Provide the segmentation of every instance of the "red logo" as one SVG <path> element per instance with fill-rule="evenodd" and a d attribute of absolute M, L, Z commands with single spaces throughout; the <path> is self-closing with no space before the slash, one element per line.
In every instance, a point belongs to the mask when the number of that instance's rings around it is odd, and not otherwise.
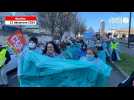
<path fill-rule="evenodd" d="M 21 31 L 16 31 L 15 34 L 10 35 L 7 40 L 9 45 L 13 48 L 14 48 L 17 53 L 19 53 L 22 49 L 26 42 L 26 40 L 24 36 Z"/>

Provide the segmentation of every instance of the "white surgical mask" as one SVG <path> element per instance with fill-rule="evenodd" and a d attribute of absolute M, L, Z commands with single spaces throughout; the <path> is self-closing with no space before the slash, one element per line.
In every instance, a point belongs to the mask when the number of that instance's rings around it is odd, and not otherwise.
<path fill-rule="evenodd" d="M 36 44 L 34 43 L 29 43 L 29 48 L 33 49 L 34 48 L 36 47 Z"/>
<path fill-rule="evenodd" d="M 94 60 L 94 55 L 86 55 L 87 59 L 90 61 Z"/>
<path fill-rule="evenodd" d="M 90 57 L 94 57 L 94 55 L 88 55 L 88 54 L 85 56 Z"/>

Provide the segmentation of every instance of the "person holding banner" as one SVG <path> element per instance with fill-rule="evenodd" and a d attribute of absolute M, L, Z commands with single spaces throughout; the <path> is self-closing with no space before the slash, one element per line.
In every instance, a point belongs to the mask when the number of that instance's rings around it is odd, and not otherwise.
<path fill-rule="evenodd" d="M 98 46 L 97 49 L 97 53 L 99 58 L 103 61 L 104 61 L 105 64 L 106 62 L 106 53 L 103 47 L 104 46 Z"/>
<path fill-rule="evenodd" d="M 41 50 L 41 51 L 43 55 L 43 51 L 45 48 L 45 44 L 43 43 L 39 43 L 38 46 Z"/>
<path fill-rule="evenodd" d="M 86 51 L 86 55 L 80 58 L 80 60 L 84 60 L 87 59 L 89 61 L 95 61 L 98 57 L 96 52 L 94 51 L 96 50 L 91 49 L 93 48 L 87 47 Z"/>
<path fill-rule="evenodd" d="M 29 51 L 33 51 L 37 53 L 42 55 L 41 49 L 38 47 L 37 48 L 38 43 L 38 39 L 35 37 L 31 37 L 29 40 L 29 42 L 23 46 L 22 51 L 19 53 L 18 58 L 18 66 L 17 75 L 20 76 L 21 74 L 22 73 L 18 70 L 21 70 L 22 67 L 23 69 L 22 65 L 24 62 L 26 58 L 25 58 L 27 54 L 25 54 Z M 35 65 L 31 64 L 31 66 L 35 67 Z M 34 73 L 34 72 L 33 71 L 33 73 Z"/>
<path fill-rule="evenodd" d="M 26 52 L 25 53 L 24 59 L 20 58 L 21 63 L 20 63 L 18 71 L 19 71 L 19 79 L 20 87 L 88 87 L 105 86 L 106 82 L 106 81 L 103 80 L 107 80 L 111 73 L 111 67 L 106 65 L 100 61 L 97 63 L 93 63 L 89 61 L 85 60 L 74 60 L 51 57 L 43 55 L 31 50 L 30 50 Z M 96 82 L 97 80 L 97 84 Z"/>
<path fill-rule="evenodd" d="M 36 51 L 36 45 L 37 43 L 35 38 L 29 40 L 29 48 L 22 52 L 22 53 L 19 58 L 18 74 L 19 84 L 20 82 L 20 87 L 89 87 L 102 86 L 106 86 L 103 84 L 107 83 L 103 80 L 107 80 L 111 73 L 112 68 L 99 60 L 95 60 L 95 62 L 93 62 L 86 60 L 82 60 L 76 59 L 78 60 L 69 59 L 65 59 L 58 57 L 54 57 L 57 55 L 54 53 L 57 53 L 52 43 L 48 43 L 46 46 L 46 55 L 43 55 Z M 75 45 L 73 49 L 74 50 L 71 50 L 71 55 L 68 56 L 75 56 L 72 53 L 76 53 L 76 51 L 75 50 L 81 46 L 79 45 Z M 67 53 L 67 55 L 69 51 L 70 55 L 70 48 L 69 50 Z M 51 49 L 50 47 L 51 45 Z"/>
<path fill-rule="evenodd" d="M 67 47 L 62 53 L 63 57 L 67 59 L 70 59 L 79 60 L 81 55 L 82 50 L 81 52 L 81 47 L 79 43 L 73 43 L 73 44 Z"/>
<path fill-rule="evenodd" d="M 54 42 L 51 41 L 47 43 L 44 50 L 43 49 L 43 54 L 48 56 L 51 57 L 55 57 L 59 55 L 61 53 L 59 48 L 58 47 Z"/>
<path fill-rule="evenodd" d="M 41 48 L 38 47 L 38 39 L 36 37 L 32 37 L 28 40 L 30 41 L 26 44 L 24 45 L 26 46 L 23 46 L 22 52 L 25 52 L 26 50 L 30 50 L 29 49 L 41 54 L 42 54 L 42 52 Z"/>
<path fill-rule="evenodd" d="M 91 75 L 96 75 L 98 76 L 94 76 L 92 77 L 96 77 L 96 81 L 95 85 L 96 87 L 100 86 L 98 87 L 103 86 L 107 86 L 107 80 L 108 80 L 107 76 L 106 76 L 99 72 L 101 72 L 101 71 L 106 74 L 107 73 L 108 75 L 109 71 L 107 70 L 112 70 L 110 66 L 105 63 L 107 62 L 105 62 L 100 58 L 99 57 L 97 54 L 97 52 L 92 48 L 88 47 L 86 52 L 86 56 L 81 57 L 80 61 L 81 60 L 88 60 L 89 62 L 93 62 L 91 63 L 97 66 L 96 70 L 97 68 L 98 72 L 99 73 L 95 74 L 96 72 L 97 71 L 93 72 L 95 71 L 90 72 L 93 74 Z"/>

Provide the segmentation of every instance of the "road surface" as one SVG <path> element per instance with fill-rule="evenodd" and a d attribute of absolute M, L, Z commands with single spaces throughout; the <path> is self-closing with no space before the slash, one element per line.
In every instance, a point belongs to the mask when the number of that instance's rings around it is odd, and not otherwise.
<path fill-rule="evenodd" d="M 123 76 L 125 75 L 122 75 L 122 73 L 114 67 L 112 67 L 112 73 L 110 78 L 109 79 L 108 83 L 110 87 L 115 87 L 121 82 L 127 78 Z"/>

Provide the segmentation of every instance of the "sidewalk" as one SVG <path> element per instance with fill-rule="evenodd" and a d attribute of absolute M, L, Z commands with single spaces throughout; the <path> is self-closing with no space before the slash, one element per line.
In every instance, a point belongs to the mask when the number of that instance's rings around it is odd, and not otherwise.
<path fill-rule="evenodd" d="M 115 62 L 110 65 L 114 66 L 112 67 L 119 71 L 121 75 L 125 78 L 127 78 L 129 76 L 125 71 L 124 73 L 124 69 L 123 71 L 121 67 L 120 69 L 120 66 Z"/>
<path fill-rule="evenodd" d="M 128 58 L 126 57 L 128 56 L 123 56 L 122 55 L 121 60 L 123 60 L 123 62 L 120 62 L 120 64 L 117 62 L 116 62 L 111 65 L 114 65 L 112 66 L 116 68 L 115 69 L 119 71 L 125 78 L 129 76 L 128 72 L 131 72 L 131 69 L 127 67 L 132 67 L 132 70 L 133 70 L 133 69 L 132 65 L 133 67 L 133 65 L 132 61 L 133 63 L 132 59 Z M 122 53 L 128 55 L 130 57 L 134 57 L 134 47 L 128 48 L 127 45 L 128 44 L 122 43 L 119 44 L 119 49 L 120 53 Z M 129 61 L 131 62 L 128 62 Z"/>
<path fill-rule="evenodd" d="M 127 77 L 123 74 L 125 73 L 121 73 L 123 72 L 118 68 L 120 67 L 115 65 L 117 64 L 111 64 L 112 68 L 112 72 L 108 82 L 110 88 L 111 87 L 117 87 L 119 83 L 125 80 L 126 78 Z"/>

